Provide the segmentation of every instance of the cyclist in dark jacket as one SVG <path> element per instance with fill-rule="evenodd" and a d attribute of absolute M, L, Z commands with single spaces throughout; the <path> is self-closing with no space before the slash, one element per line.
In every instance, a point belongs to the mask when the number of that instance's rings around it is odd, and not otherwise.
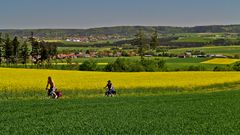
<path fill-rule="evenodd" d="M 104 88 L 107 88 L 108 89 L 105 94 L 106 96 L 111 95 L 112 97 L 112 94 L 116 95 L 116 93 L 112 84 L 110 80 L 109 80 L 107 84 Z"/>

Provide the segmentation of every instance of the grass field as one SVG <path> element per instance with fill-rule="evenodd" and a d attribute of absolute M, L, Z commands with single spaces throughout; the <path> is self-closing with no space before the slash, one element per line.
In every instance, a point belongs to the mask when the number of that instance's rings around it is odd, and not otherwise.
<path fill-rule="evenodd" d="M 200 50 L 208 54 L 220 54 L 232 56 L 236 54 L 240 54 L 240 46 L 211 46 L 209 47 L 201 47 L 187 48 L 175 49 L 169 50 L 170 53 L 179 54 L 181 54 L 187 51 L 188 50 L 198 50 L 198 51 Z"/>
<path fill-rule="evenodd" d="M 72 59 L 72 62 L 75 63 L 81 63 L 87 60 L 93 60 L 98 63 L 107 63 L 114 62 L 116 59 L 121 58 L 126 59 L 132 61 L 140 61 L 141 59 L 141 57 L 139 56 L 135 56 L 133 57 L 107 57 L 91 58 L 78 58 Z M 157 59 L 155 58 L 160 59 L 164 59 L 166 60 L 171 58 L 165 57 L 144 57 L 146 60 Z M 57 62 L 63 63 L 67 61 L 63 59 L 64 60 L 57 60 Z M 56 61 L 51 61 L 54 62 Z"/>
<path fill-rule="evenodd" d="M 188 66 L 203 66 L 207 69 L 205 70 L 212 71 L 212 69 L 217 65 L 204 64 L 200 63 L 205 61 L 210 59 L 208 58 L 168 58 L 170 59 L 166 59 L 166 66 L 167 66 L 169 71 L 170 71 L 174 70 L 173 71 L 178 69 L 181 70 L 186 70 L 190 67 Z"/>
<path fill-rule="evenodd" d="M 178 58 L 160 57 L 145 57 L 146 60 L 157 59 L 162 59 L 166 61 L 165 66 L 168 72 L 169 71 L 188 71 L 189 67 L 193 66 L 196 67 L 203 67 L 204 69 L 204 71 L 213 71 L 213 70 L 216 66 L 221 67 L 225 67 L 225 66 L 230 63 L 221 63 L 223 64 L 215 63 L 203 63 L 209 60 L 211 60 L 211 58 Z M 64 59 L 62 60 L 51 60 L 52 64 L 50 68 L 50 69 L 63 70 L 79 70 L 79 65 L 83 63 L 85 61 L 92 60 L 96 62 L 97 64 L 98 71 L 104 71 L 105 66 L 109 63 L 111 63 L 115 61 L 118 57 L 104 57 L 100 58 L 79 58 L 73 59 L 71 60 L 71 64 L 66 62 L 68 61 Z M 29 63 L 25 65 L 18 64 L 20 65 L 12 65 L 10 66 L 12 68 L 35 68 L 36 70 L 37 66 L 31 63 Z M 130 61 L 140 61 L 140 57 L 136 57 L 122 57 L 120 58 L 126 59 Z M 2 64 L 1 67 L 10 67 L 5 64 Z"/>
<path fill-rule="evenodd" d="M 118 58 L 116 57 L 103 57 L 101 58 L 80 58 L 72 59 L 72 62 L 75 63 L 81 63 L 87 60 L 91 60 L 89 59 L 93 60 L 98 63 L 106 63 L 113 62 Z M 57 60 L 57 62 L 64 63 L 66 63 L 66 60 Z M 134 57 L 130 57 L 125 59 L 139 59 L 139 57 L 135 58 Z M 55 62 L 54 60 L 53 62 Z"/>
<path fill-rule="evenodd" d="M 200 37 L 183 37 L 185 38 L 181 38 L 177 40 L 171 41 L 174 42 L 200 42 L 207 43 L 212 41 L 213 39 L 212 38 Z"/>
<path fill-rule="evenodd" d="M 180 58 L 176 58 L 160 57 L 145 57 L 145 59 L 162 59 L 166 60 L 166 65 L 169 70 L 169 71 L 173 71 L 177 69 L 181 69 L 182 70 L 186 69 L 190 66 L 203 66 L 207 69 L 206 70 L 212 71 L 215 66 L 217 66 L 217 64 L 206 64 L 200 63 L 208 60 L 211 58 L 183 58 L 185 59 Z M 106 63 L 110 63 L 115 61 L 118 57 L 104 57 L 102 58 L 77 58 L 72 60 L 72 63 L 82 63 L 87 60 L 93 60 L 98 63 L 105 63 L 106 66 Z M 140 57 L 136 56 L 137 57 L 120 57 L 131 61 L 140 61 Z M 56 61 L 61 64 L 62 63 L 66 63 L 66 60 L 58 61 L 60 60 Z M 99 64 L 102 65 L 104 64 Z M 54 60 L 53 62 L 55 62 Z"/>
<path fill-rule="evenodd" d="M 16 100 L 0 101 L 1 110 L 0 123 L 1 134 L 9 134 L 13 135 L 26 134 L 33 134 L 37 135 L 48 134 L 98 134 L 102 135 L 111 134 L 123 134 L 127 135 L 138 134 L 238 134 L 240 131 L 239 125 L 240 113 L 239 115 L 240 107 L 240 90 L 235 91 L 203 94 L 192 94 L 176 95 L 154 96 L 130 97 L 100 98 L 65 99 L 57 100 Z"/>

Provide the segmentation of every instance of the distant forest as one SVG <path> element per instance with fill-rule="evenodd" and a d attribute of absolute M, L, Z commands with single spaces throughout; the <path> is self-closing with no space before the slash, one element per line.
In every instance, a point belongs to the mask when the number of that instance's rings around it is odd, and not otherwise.
<path fill-rule="evenodd" d="M 7 33 L 13 35 L 22 37 L 27 36 L 29 36 L 31 32 L 34 32 L 35 36 L 40 37 L 63 37 L 84 36 L 88 36 L 93 35 L 91 36 L 100 35 L 112 35 L 117 34 L 123 36 L 132 37 L 140 30 L 141 30 L 145 33 L 150 34 L 156 31 L 159 33 L 165 34 L 186 33 L 240 33 L 240 25 L 211 25 L 209 26 L 205 26 L 185 27 L 181 27 L 161 26 L 126 26 L 106 27 L 97 28 L 83 29 L 0 29 L 1 34 L 2 33 Z"/>

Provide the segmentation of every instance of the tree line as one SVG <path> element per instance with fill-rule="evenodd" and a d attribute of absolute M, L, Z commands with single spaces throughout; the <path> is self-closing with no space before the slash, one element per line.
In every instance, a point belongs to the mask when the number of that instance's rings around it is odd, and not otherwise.
<path fill-rule="evenodd" d="M 39 41 L 34 38 L 33 34 L 32 32 L 30 38 L 20 41 L 18 37 L 16 35 L 12 40 L 9 35 L 10 34 L 5 34 L 5 36 L 4 37 L 2 33 L 0 33 L 0 64 L 4 64 L 4 63 L 8 65 L 15 64 L 27 64 L 29 60 L 30 61 L 35 64 L 43 64 L 46 62 L 48 62 L 56 56 L 57 52 L 57 48 L 56 44 L 42 41 Z"/>

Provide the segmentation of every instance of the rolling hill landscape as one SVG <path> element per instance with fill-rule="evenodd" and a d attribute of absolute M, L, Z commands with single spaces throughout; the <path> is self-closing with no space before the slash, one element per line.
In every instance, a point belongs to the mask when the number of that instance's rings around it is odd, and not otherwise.
<path fill-rule="evenodd" d="M 159 33 L 163 34 L 167 34 L 188 33 L 240 33 L 240 25 L 211 25 L 207 26 L 203 26 L 187 27 L 183 27 L 163 26 L 125 26 L 105 27 L 96 28 L 84 29 L 0 29 L 0 32 L 5 33 L 9 33 L 12 35 L 25 36 L 29 36 L 31 32 L 34 32 L 36 36 L 40 37 L 44 37 L 51 36 L 49 37 L 66 36 L 80 36 L 101 35 L 112 35 L 117 34 L 123 36 L 131 37 L 135 35 L 139 30 L 141 30 L 148 34 L 150 34 L 156 31 Z"/>
<path fill-rule="evenodd" d="M 240 35 L 239 0 L 224 1 L 210 0 L 195 1 L 191 0 L 123 0 L 119 1 L 107 0 L 15 0 L 1 1 L 0 8 L 0 129 L 0 135 L 196 135 L 200 134 L 207 135 L 240 135 L 240 130 Z"/>

